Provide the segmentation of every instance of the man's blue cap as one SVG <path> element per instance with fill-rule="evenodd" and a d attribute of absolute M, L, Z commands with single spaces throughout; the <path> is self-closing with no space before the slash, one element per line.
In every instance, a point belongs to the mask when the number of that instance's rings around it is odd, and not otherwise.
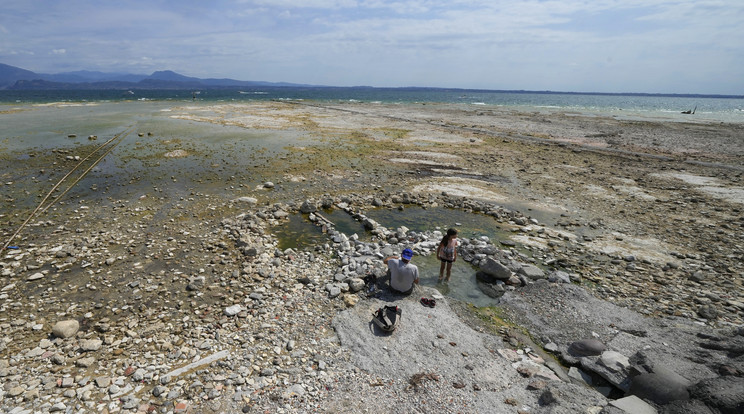
<path fill-rule="evenodd" d="M 401 257 L 406 260 L 411 260 L 411 259 L 413 256 L 413 252 L 411 249 L 407 248 L 402 251 Z"/>

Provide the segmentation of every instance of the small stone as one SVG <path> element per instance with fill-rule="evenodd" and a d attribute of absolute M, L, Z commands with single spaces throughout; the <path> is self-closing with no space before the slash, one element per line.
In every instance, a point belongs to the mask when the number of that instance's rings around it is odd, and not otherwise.
<path fill-rule="evenodd" d="M 537 379 L 531 381 L 530 382 L 527 386 L 527 389 L 532 390 L 540 390 L 544 389 L 547 385 L 547 382 L 543 380 Z"/>
<path fill-rule="evenodd" d="M 75 363 L 76 366 L 85 368 L 89 367 L 95 363 L 95 358 L 91 356 L 92 357 L 87 357 L 78 359 Z"/>
<path fill-rule="evenodd" d="M 96 385 L 100 388 L 108 388 L 111 384 L 111 378 L 106 376 L 102 376 L 95 379 L 95 381 Z"/>
<path fill-rule="evenodd" d="M 44 277 L 44 274 L 40 272 L 37 272 L 27 278 L 27 281 L 32 281 L 36 280 L 41 279 Z"/>
<path fill-rule="evenodd" d="M 49 408 L 49 412 L 52 412 L 65 411 L 67 407 L 66 406 L 63 402 L 58 402 L 51 407 Z"/>
<path fill-rule="evenodd" d="M 80 342 L 80 349 L 83 351 L 95 351 L 99 350 L 102 346 L 102 340 L 98 339 L 87 339 Z"/>
<path fill-rule="evenodd" d="M 60 338 L 68 338 L 74 336 L 78 331 L 80 326 L 78 321 L 73 319 L 74 320 L 69 320 L 57 322 L 52 329 L 52 334 Z"/>
<path fill-rule="evenodd" d="M 228 316 L 234 316 L 241 312 L 243 309 L 241 305 L 237 304 L 225 308 L 224 313 Z"/>
<path fill-rule="evenodd" d="M 359 297 L 357 295 L 349 294 L 345 294 L 343 297 L 344 304 L 348 307 L 350 308 L 355 306 L 359 301 Z"/>
<path fill-rule="evenodd" d="M 21 386 L 15 386 L 17 387 L 13 387 L 9 390 L 8 391 L 8 395 L 12 397 L 15 397 L 20 395 L 26 390 Z"/>
<path fill-rule="evenodd" d="M 164 386 L 160 385 L 156 386 L 155 386 L 152 391 L 153 396 L 158 397 L 168 392 L 168 388 Z"/>

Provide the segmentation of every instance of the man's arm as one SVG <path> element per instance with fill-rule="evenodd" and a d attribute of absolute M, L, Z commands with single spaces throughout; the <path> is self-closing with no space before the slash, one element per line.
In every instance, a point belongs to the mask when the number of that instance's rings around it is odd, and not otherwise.
<path fill-rule="evenodd" d="M 392 259 L 399 259 L 399 257 L 397 256 L 390 256 L 386 258 L 383 261 L 383 263 L 387 265 L 389 260 Z"/>

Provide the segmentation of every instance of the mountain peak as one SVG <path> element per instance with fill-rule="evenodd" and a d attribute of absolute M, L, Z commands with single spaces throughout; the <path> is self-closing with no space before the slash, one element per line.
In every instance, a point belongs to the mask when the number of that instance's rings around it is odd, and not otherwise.
<path fill-rule="evenodd" d="M 157 71 L 152 73 L 149 78 L 152 79 L 171 81 L 180 81 L 184 82 L 195 81 L 199 81 L 199 79 L 182 75 L 173 71 L 169 70 L 165 70 L 161 71 Z"/>

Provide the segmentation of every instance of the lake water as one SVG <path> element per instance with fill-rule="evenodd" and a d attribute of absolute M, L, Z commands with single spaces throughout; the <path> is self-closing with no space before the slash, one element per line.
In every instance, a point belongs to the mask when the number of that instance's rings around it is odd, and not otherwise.
<path fill-rule="evenodd" d="M 497 106 L 529 111 L 568 111 L 631 119 L 659 119 L 689 122 L 710 121 L 744 123 L 744 96 L 678 95 L 606 94 L 527 92 L 420 88 L 326 88 L 304 87 L 266 87 L 259 88 L 208 90 L 198 91 L 197 101 L 230 102 L 265 100 L 296 100 L 400 103 L 429 102 L 459 104 L 471 106 Z M 0 105 L 59 102 L 144 101 L 192 101 L 193 90 L 144 90 L 124 91 L 116 90 L 94 91 L 18 91 L 0 90 Z M 695 115 L 681 114 L 694 109 Z"/>

